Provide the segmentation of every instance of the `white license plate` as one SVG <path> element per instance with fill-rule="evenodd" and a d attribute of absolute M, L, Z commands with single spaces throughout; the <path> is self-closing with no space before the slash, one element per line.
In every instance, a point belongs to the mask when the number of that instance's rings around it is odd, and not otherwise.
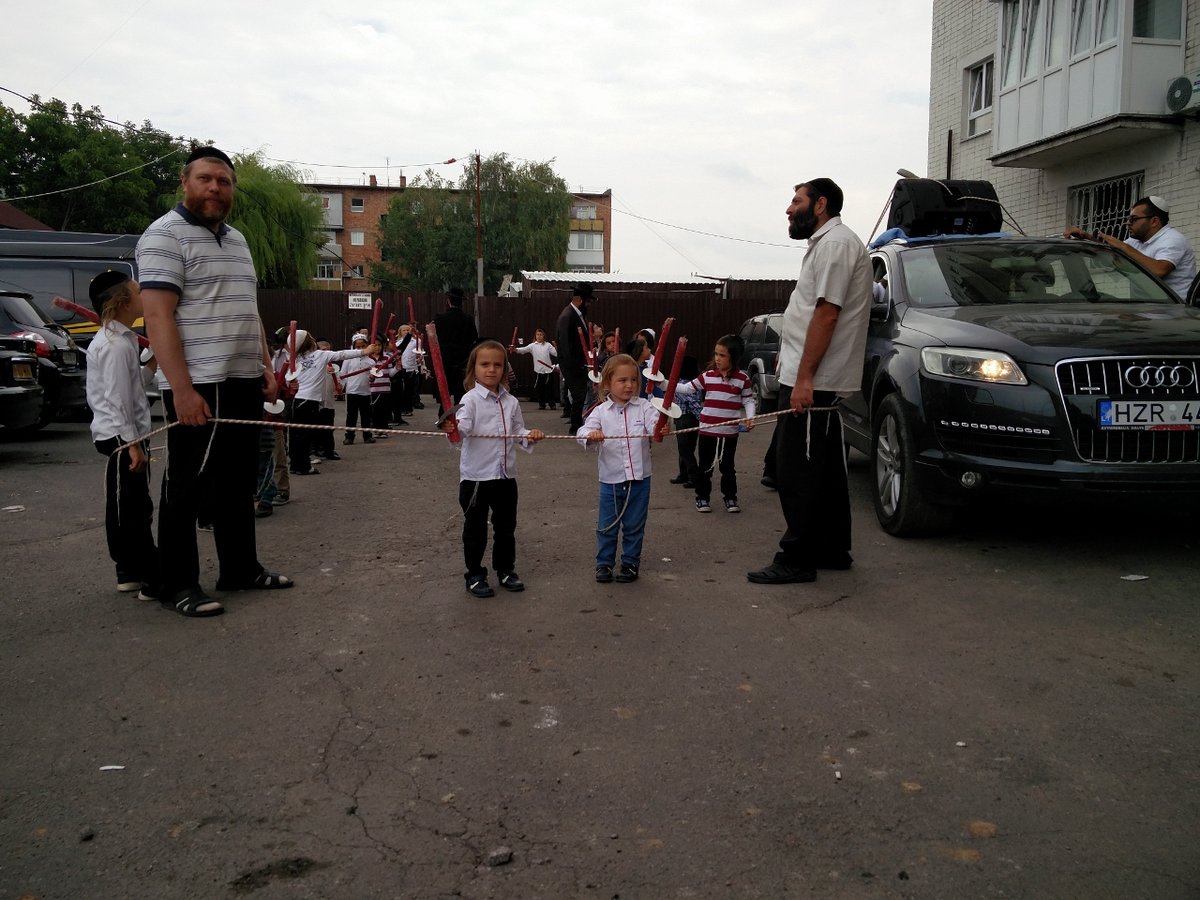
<path fill-rule="evenodd" d="M 1149 430 L 1190 430 L 1200 427 L 1200 400 L 1132 400 L 1128 401 L 1100 400 L 1098 409 L 1100 429 Z"/>

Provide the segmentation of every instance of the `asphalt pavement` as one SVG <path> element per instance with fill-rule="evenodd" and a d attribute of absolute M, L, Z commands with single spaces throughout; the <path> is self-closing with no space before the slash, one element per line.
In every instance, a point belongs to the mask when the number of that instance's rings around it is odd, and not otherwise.
<path fill-rule="evenodd" d="M 769 561 L 783 524 L 775 496 L 757 483 L 769 427 L 744 435 L 739 454 L 741 514 L 697 514 L 690 492 L 666 482 L 675 473 L 674 446 L 658 448 L 641 579 L 632 585 L 594 583 L 595 458 L 571 442 L 546 442 L 519 458 L 518 570 L 529 589 L 478 601 L 463 590 L 456 455 L 444 438 L 402 437 L 348 447 L 316 477 L 293 479 L 293 502 L 257 524 L 260 559 L 298 582 L 294 590 L 224 595 L 225 616 L 192 620 L 117 592 L 103 537 L 103 462 L 79 423 L 54 425 L 27 440 L 0 435 L 0 543 L 5 621 L 0 644 L 0 898 L 285 898 L 963 898 L 967 897 L 1194 898 L 1200 895 L 1200 614 L 1194 573 L 1200 542 L 1197 513 L 1162 502 L 1011 498 L 970 513 L 950 535 L 922 540 L 891 539 L 875 524 L 866 459 L 851 457 L 856 565 L 807 585 L 752 586 L 744 573 Z M 563 419 L 525 403 L 528 424 L 563 434 Z M 212 534 L 199 535 L 206 588 L 215 589 Z"/>

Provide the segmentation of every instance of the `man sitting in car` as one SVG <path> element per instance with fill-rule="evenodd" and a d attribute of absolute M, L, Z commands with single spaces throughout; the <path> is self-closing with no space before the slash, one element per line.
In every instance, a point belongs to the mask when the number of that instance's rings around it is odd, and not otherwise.
<path fill-rule="evenodd" d="M 1169 217 L 1169 206 L 1166 199 L 1152 195 L 1140 199 L 1135 203 L 1128 218 L 1129 237 L 1124 241 L 1097 231 L 1089 235 L 1077 226 L 1068 227 L 1064 232 L 1064 237 L 1095 240 L 1117 249 L 1164 281 L 1180 299 L 1186 299 L 1197 270 L 1193 249 L 1187 239 L 1176 229 L 1168 225 Z"/>

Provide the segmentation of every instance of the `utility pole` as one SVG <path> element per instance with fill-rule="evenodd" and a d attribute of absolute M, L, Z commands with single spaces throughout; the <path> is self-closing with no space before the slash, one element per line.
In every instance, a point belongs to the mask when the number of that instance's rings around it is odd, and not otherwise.
<path fill-rule="evenodd" d="M 477 297 L 482 297 L 484 292 L 483 275 L 483 252 L 481 214 L 481 157 L 478 150 L 475 155 L 476 181 L 476 233 Z M 478 319 L 478 303 L 476 309 L 476 316 Z"/>

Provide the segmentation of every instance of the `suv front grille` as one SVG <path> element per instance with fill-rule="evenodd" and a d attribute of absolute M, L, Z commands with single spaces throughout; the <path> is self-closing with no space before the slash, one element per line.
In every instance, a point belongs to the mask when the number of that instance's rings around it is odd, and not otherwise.
<path fill-rule="evenodd" d="M 1124 430 L 1102 429 L 1098 427 L 1098 403 L 1105 399 L 1138 400 L 1200 400 L 1200 357 L 1104 357 L 1061 361 L 1056 367 L 1057 381 L 1070 422 L 1073 441 L 1081 459 L 1092 462 L 1165 464 L 1200 462 L 1200 430 Z"/>

